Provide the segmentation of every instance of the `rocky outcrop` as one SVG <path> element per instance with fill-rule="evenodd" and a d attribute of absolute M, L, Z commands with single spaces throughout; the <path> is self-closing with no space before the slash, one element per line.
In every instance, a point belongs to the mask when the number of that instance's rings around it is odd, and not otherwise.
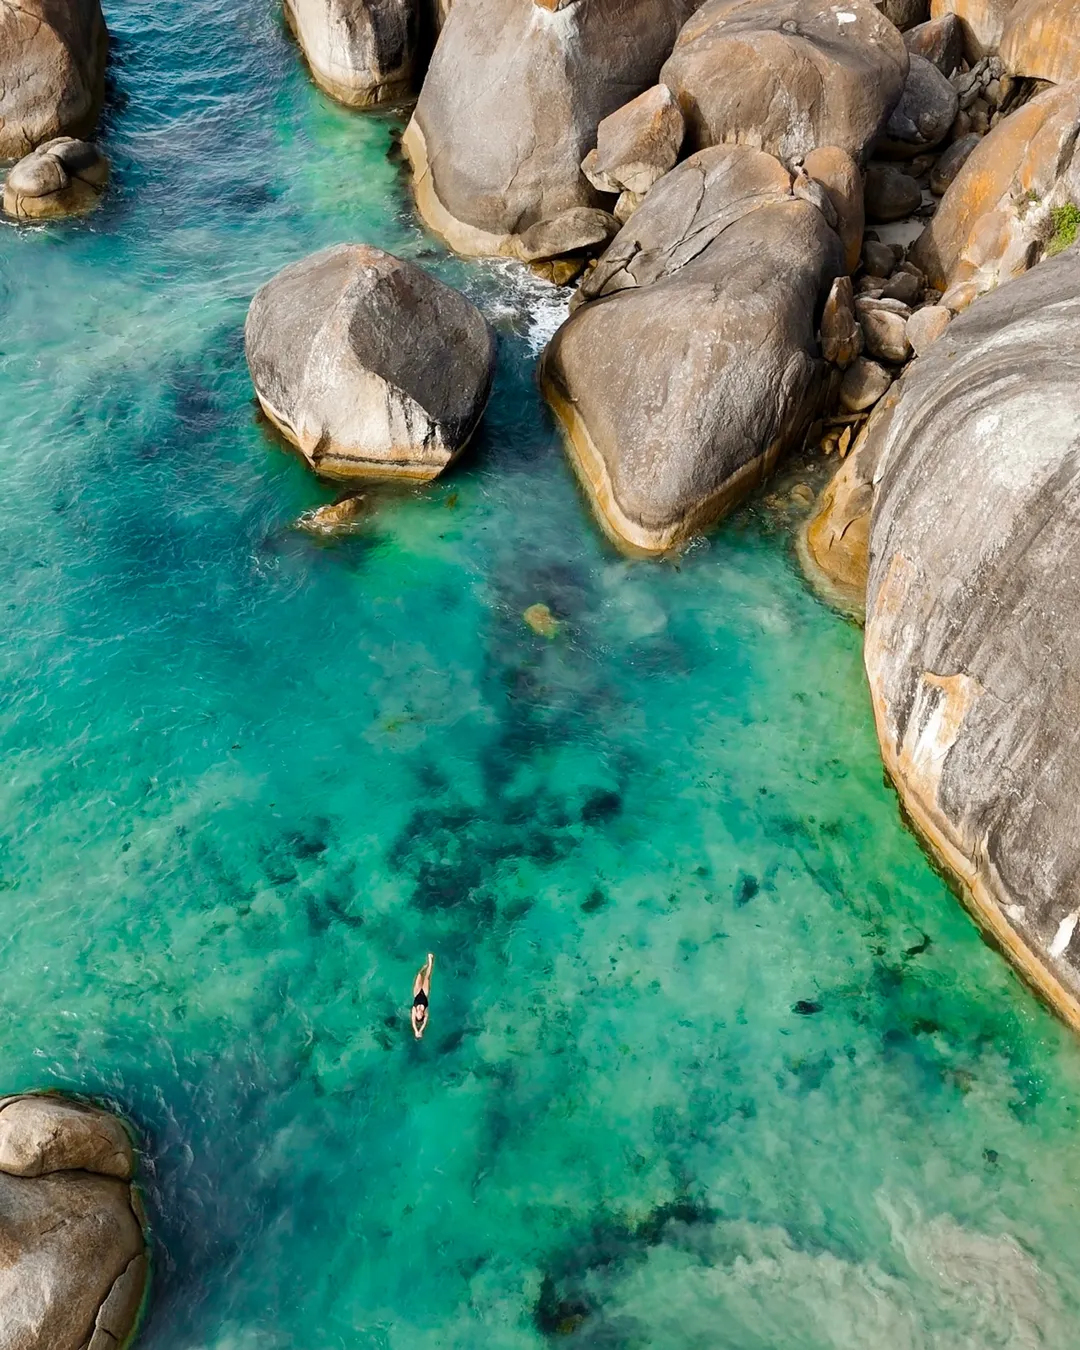
<path fill-rule="evenodd" d="M 131 1181 L 135 1164 L 131 1144 L 121 1123 L 105 1112 L 49 1095 L 0 1098 L 0 1350 L 119 1350 L 134 1328 L 144 1295 L 148 1269 L 146 1246 Z"/>
<path fill-rule="evenodd" d="M 914 247 L 913 259 L 939 289 L 964 287 L 961 304 L 1026 270 L 1048 250 L 1054 252 L 1061 241 L 1054 239 L 1070 209 L 1080 203 L 1080 164 L 1076 154 L 1080 120 L 1080 82 L 1048 90 L 998 123 L 966 159 L 942 198 L 938 211 Z"/>
<path fill-rule="evenodd" d="M 1008 15 L 1000 45 L 1000 55 L 1007 69 L 1014 75 L 1061 84 L 1080 79 L 1080 10 L 1074 0 L 1018 0 Z"/>
<path fill-rule="evenodd" d="M 1080 257 L 1072 249 L 980 300 L 907 372 L 890 419 L 883 419 L 871 533 L 866 662 L 883 756 L 911 817 L 946 866 L 963 882 L 977 917 L 1029 978 L 1072 1023 L 1080 1029 L 1080 939 L 1073 942 L 1078 919 L 1080 756 L 1080 629 L 1070 620 L 1080 607 Z"/>
<path fill-rule="evenodd" d="M 12 217 L 27 219 L 44 219 L 83 214 L 93 209 L 100 201 L 109 177 L 109 163 L 93 144 L 62 136 L 47 142 L 18 162 L 9 172 L 3 187 L 3 211 Z"/>
<path fill-rule="evenodd" d="M 581 287 L 584 302 L 557 333 L 542 359 L 543 389 L 567 431 L 571 455 L 602 522 L 613 538 L 639 551 L 658 552 L 671 548 L 711 522 L 759 482 L 785 450 L 800 442 L 818 406 L 825 368 L 816 339 L 817 322 L 834 279 L 845 271 L 841 242 L 820 207 L 794 193 L 790 174 L 774 157 L 740 145 L 699 151 L 656 185 Z"/>
<path fill-rule="evenodd" d="M 786 162 L 802 159 L 818 146 L 835 145 L 860 160 L 903 94 L 908 68 L 908 52 L 898 31 L 868 0 L 852 0 L 851 4 L 823 6 L 812 0 L 709 0 L 684 26 L 660 77 L 674 91 L 686 118 L 692 148 L 736 142 L 763 148 Z"/>
<path fill-rule="evenodd" d="M 33 148 L 57 136 L 90 132 L 95 121 L 103 98 L 107 37 L 99 0 L 0 0 L 0 159 L 17 159 L 29 153 Z"/>
<path fill-rule="evenodd" d="M 997 51 L 1001 42 L 1007 20 L 1016 0 L 931 0 L 931 16 L 936 19 L 950 13 L 955 14 L 962 24 L 967 60 L 974 62 Z"/>
<path fill-rule="evenodd" d="M 396 477 L 427 480 L 441 472 L 467 443 L 481 416 L 490 391 L 495 359 L 494 337 L 480 313 L 468 300 L 415 265 L 364 245 L 338 245 L 285 268 L 257 292 L 250 306 L 245 331 L 246 354 L 255 388 L 265 414 L 321 474 L 333 477 Z"/>
<path fill-rule="evenodd" d="M 364 107 L 403 100 L 413 92 L 420 21 L 419 0 L 284 0 L 285 15 L 304 53 L 316 83 L 337 100 L 349 106 Z"/>
<path fill-rule="evenodd" d="M 547 0 L 454 0 L 402 145 L 412 169 L 418 207 L 426 222 L 462 254 L 521 256 L 520 236 L 541 225 L 564 253 L 595 247 L 592 230 L 576 231 L 570 211 L 602 204 L 598 193 L 581 171 L 581 162 L 596 144 L 599 123 L 653 83 L 694 0 L 589 0 L 589 4 Z"/>

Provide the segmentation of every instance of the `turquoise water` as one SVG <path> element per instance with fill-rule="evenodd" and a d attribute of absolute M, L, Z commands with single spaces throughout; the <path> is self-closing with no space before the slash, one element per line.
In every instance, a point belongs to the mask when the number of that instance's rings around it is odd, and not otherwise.
<path fill-rule="evenodd" d="M 122 1108 L 140 1130 L 157 1266 L 145 1350 L 519 1350 L 559 1343 L 606 1350 L 893 1350 L 1069 1347 L 1079 1310 L 1080 1057 L 1075 1043 L 985 946 L 901 824 L 877 756 L 859 662 L 859 633 L 822 608 L 797 576 L 784 515 L 754 504 L 677 564 L 627 562 L 591 526 L 533 383 L 535 352 L 560 315 L 560 297 L 512 268 L 450 260 L 416 225 L 391 150 L 395 121 L 339 111 L 313 89 L 271 6 L 260 0 L 117 1 L 107 8 L 116 57 L 104 138 L 117 173 L 106 207 L 84 224 L 0 230 L 3 747 L 0 1089 L 78 1089 Z M 485 428 L 460 471 L 430 489 L 378 496 L 361 533 L 329 545 L 290 528 L 299 513 L 334 496 L 257 421 L 240 334 L 252 290 L 281 266 L 321 246 L 355 238 L 422 260 L 475 298 L 500 331 L 500 374 Z M 431 1030 L 418 1046 L 406 1029 L 412 977 L 428 949 L 436 953 Z M 548 603 L 561 628 L 547 641 L 521 621 L 529 604 Z"/>

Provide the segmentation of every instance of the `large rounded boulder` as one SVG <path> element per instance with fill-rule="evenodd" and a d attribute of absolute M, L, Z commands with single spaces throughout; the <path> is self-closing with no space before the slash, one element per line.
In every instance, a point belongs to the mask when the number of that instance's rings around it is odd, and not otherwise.
<path fill-rule="evenodd" d="M 316 83 L 337 100 L 349 106 L 364 107 L 403 100 L 412 93 L 419 35 L 419 0 L 284 0 L 285 15 L 304 53 Z"/>
<path fill-rule="evenodd" d="M 912 257 L 935 288 L 964 287 L 968 300 L 1029 269 L 1048 249 L 1052 254 L 1068 241 L 1068 227 L 1080 198 L 1080 158 L 1076 155 L 1080 128 L 1080 81 L 1046 90 L 996 125 L 967 158 L 946 191 L 936 213 L 915 244 Z"/>
<path fill-rule="evenodd" d="M 131 1182 L 134 1166 L 132 1147 L 121 1122 L 103 1111 L 51 1096 L 0 1097 L 0 1350 L 114 1350 L 126 1343 L 137 1321 L 146 1286 L 148 1268 L 146 1244 Z"/>
<path fill-rule="evenodd" d="M 91 131 L 103 99 L 107 36 L 99 0 L 21 0 L 17 3 L 0 3 L 0 159 L 19 159 L 44 142 L 61 135 L 82 134 Z"/>
<path fill-rule="evenodd" d="M 1080 9 L 1074 0 L 1019 0 L 1009 13 L 1001 40 L 1000 53 L 1005 66 L 1013 75 L 1061 84 L 1080 79 Z"/>
<path fill-rule="evenodd" d="M 467 443 L 481 416 L 490 391 L 495 361 L 495 338 L 479 311 L 463 296 L 413 264 L 364 245 L 337 245 L 287 267 L 255 293 L 245 325 L 246 355 L 257 394 L 265 414 L 320 473 L 333 478 L 394 477 L 428 480 L 442 471 Z"/>
<path fill-rule="evenodd" d="M 1010 14 L 1017 0 L 931 0 L 931 14 L 934 20 L 954 13 L 960 22 L 963 32 L 965 52 L 968 60 L 973 63 L 986 56 L 997 53 Z"/>
<path fill-rule="evenodd" d="M 652 85 L 693 0 L 454 0 L 402 145 L 412 168 L 418 206 L 426 221 L 459 252 L 475 255 L 506 255 L 536 261 L 602 245 L 618 226 L 605 231 L 597 208 L 603 200 L 579 166 L 596 144 L 599 122 Z M 522 248 L 521 238 L 534 229 L 533 241 Z"/>
<path fill-rule="evenodd" d="M 1076 880 L 1080 872 L 1080 628 L 1073 619 L 1080 610 L 1080 254 L 1073 248 L 977 301 L 906 373 L 890 417 L 881 420 L 871 532 L 865 659 L 883 757 L 910 816 L 943 862 L 962 882 L 975 914 L 1028 978 L 1080 1029 L 1080 900 Z"/>
<path fill-rule="evenodd" d="M 660 79 L 675 93 L 687 121 L 689 142 L 694 148 L 736 142 L 761 148 L 788 162 L 801 159 L 820 146 L 833 145 L 861 160 L 903 94 L 909 63 L 907 49 L 898 29 L 868 0 L 822 6 L 817 0 L 710 0 L 685 23 Z"/>
<path fill-rule="evenodd" d="M 740 500 L 803 435 L 818 405 L 825 367 L 815 339 L 818 321 L 833 280 L 844 271 L 844 249 L 824 210 L 800 195 L 785 168 L 773 157 L 744 146 L 723 146 L 697 153 L 654 186 L 582 288 L 582 303 L 554 337 L 543 359 L 544 392 L 564 425 L 571 457 L 607 532 L 634 550 L 655 553 L 676 546 Z"/>

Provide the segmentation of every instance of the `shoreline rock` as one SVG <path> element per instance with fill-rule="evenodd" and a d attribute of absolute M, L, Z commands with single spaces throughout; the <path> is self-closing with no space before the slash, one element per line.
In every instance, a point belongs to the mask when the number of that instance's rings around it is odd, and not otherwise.
<path fill-rule="evenodd" d="M 971 910 L 1027 979 L 1067 1022 L 1080 1031 L 1080 944 L 1071 945 L 1078 918 L 1074 879 L 1080 863 L 1080 840 L 1074 828 L 1080 777 L 1075 710 L 1080 701 L 1080 640 L 1068 618 L 1080 603 L 1080 500 L 1076 493 L 1076 446 L 1080 438 L 1080 253 L 1074 248 L 978 300 L 909 370 L 897 390 L 895 406 L 870 439 L 879 439 L 870 545 L 865 661 L 883 759 L 909 816 L 935 855 L 960 882 Z"/>
<path fill-rule="evenodd" d="M 93 144 L 61 136 L 45 143 L 16 163 L 9 172 L 3 186 L 3 211 L 15 219 L 37 220 L 54 219 L 85 214 L 99 205 L 109 178 L 109 163 Z"/>
<path fill-rule="evenodd" d="M 140 1205 L 132 1184 L 134 1153 L 122 1121 L 99 1109 L 49 1093 L 0 1098 L 0 1344 L 29 1350 L 114 1350 L 127 1342 L 137 1322 L 145 1296 L 149 1266 Z"/>
<path fill-rule="evenodd" d="M 417 0 L 283 0 L 284 15 L 303 53 L 315 83 L 337 101 L 349 107 L 368 108 L 406 100 L 413 92 L 420 35 L 420 12 Z"/>
<path fill-rule="evenodd" d="M 61 136 L 91 133 L 103 103 L 108 37 L 99 0 L 20 0 L 20 4 L 0 6 L 0 159 L 20 159 L 47 140 Z"/>
<path fill-rule="evenodd" d="M 326 249 L 283 269 L 253 296 L 245 327 L 245 349 L 256 394 L 267 417 L 321 475 L 336 478 L 404 478 L 424 482 L 438 475 L 466 446 L 482 415 L 494 376 L 495 340 L 483 317 L 467 299 L 415 265 L 369 246 L 345 244 Z"/>

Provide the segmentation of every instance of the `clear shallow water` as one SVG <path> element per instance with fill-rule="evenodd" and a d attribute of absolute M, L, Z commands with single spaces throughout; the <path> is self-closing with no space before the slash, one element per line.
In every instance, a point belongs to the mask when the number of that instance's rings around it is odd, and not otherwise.
<path fill-rule="evenodd" d="M 92 1093 L 127 1111 L 142 1132 L 157 1265 L 146 1350 L 527 1349 L 565 1343 L 607 1350 L 894 1350 L 1068 1347 L 1078 1309 L 1078 1047 L 988 950 L 902 827 L 882 776 L 862 685 L 858 634 L 814 601 L 793 570 L 787 536 L 764 506 L 749 509 L 676 566 L 623 561 L 592 530 L 533 384 L 533 352 L 559 316 L 555 294 L 508 268 L 449 260 L 416 226 L 389 151 L 394 122 L 339 111 L 313 90 L 270 5 L 239 0 L 109 5 L 117 59 L 105 138 L 118 180 L 104 209 L 83 225 L 0 231 L 3 631 L 0 1090 L 50 1086 Z M 501 373 L 484 431 L 461 470 L 432 489 L 385 498 L 360 536 L 328 546 L 289 529 L 302 510 L 333 497 L 258 424 L 242 356 L 241 325 L 252 290 L 287 261 L 345 238 L 367 240 L 422 260 L 477 299 L 501 331 Z M 405 1025 L 412 975 L 429 948 L 436 953 L 431 1032 L 416 1046 Z M 530 633 L 520 613 L 542 601 L 563 621 L 552 642 Z"/>

